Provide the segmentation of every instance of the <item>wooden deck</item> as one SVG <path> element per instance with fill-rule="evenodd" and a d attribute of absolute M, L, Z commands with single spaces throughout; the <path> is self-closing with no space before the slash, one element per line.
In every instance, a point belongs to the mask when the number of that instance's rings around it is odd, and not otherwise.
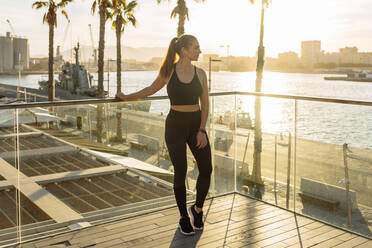
<path fill-rule="evenodd" d="M 230 194 L 225 196 L 217 197 L 206 201 L 204 209 L 206 221 L 204 231 L 198 231 L 195 236 L 185 237 L 177 230 L 179 216 L 177 207 L 171 208 L 93 227 L 23 244 L 21 247 L 137 247 L 143 248 L 176 247 L 182 247 L 186 248 L 193 247 L 273 247 L 277 248 L 284 247 L 348 247 L 368 248 L 372 247 L 372 241 L 362 237 L 292 213 L 268 204 L 237 194 Z"/>

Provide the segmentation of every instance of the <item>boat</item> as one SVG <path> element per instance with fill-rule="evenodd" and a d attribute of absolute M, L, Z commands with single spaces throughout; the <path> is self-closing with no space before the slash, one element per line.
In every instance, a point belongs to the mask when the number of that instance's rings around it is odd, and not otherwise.
<path fill-rule="evenodd" d="M 238 128 L 252 129 L 253 127 L 251 118 L 249 112 L 240 112 L 236 113 L 236 119 L 237 123 L 236 124 Z M 225 125 L 229 125 L 230 129 L 232 129 L 234 125 L 235 127 L 234 120 L 234 113 L 228 111 L 223 114 L 225 115 L 219 115 L 215 117 L 216 119 L 216 123 Z"/>
<path fill-rule="evenodd" d="M 86 70 L 84 66 L 79 63 L 79 43 L 77 43 L 77 47 L 74 47 L 75 53 L 75 65 L 69 62 L 65 62 L 62 66 L 62 70 L 58 75 L 58 80 L 55 80 L 55 88 L 56 96 L 60 96 L 65 99 L 71 98 L 68 96 L 71 95 L 83 96 L 92 97 L 98 97 L 98 87 L 95 85 L 93 85 L 93 76 Z M 39 80 L 39 89 L 42 91 L 48 91 L 48 80 Z M 104 96 L 107 96 L 107 91 L 104 91 Z"/>
<path fill-rule="evenodd" d="M 324 77 L 325 80 L 330 80 L 347 81 L 365 82 L 372 82 L 372 73 L 363 71 L 364 72 L 352 72 L 348 73 L 346 77 L 345 76 L 341 77 Z"/>

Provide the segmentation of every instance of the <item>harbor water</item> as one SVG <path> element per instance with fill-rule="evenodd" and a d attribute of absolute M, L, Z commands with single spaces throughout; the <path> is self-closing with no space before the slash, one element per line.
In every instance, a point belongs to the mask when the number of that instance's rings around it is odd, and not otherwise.
<path fill-rule="evenodd" d="M 367 149 L 372 149 L 372 107 L 342 104 L 325 103 L 306 101 L 297 101 L 297 137 L 339 145 L 347 142 L 350 146 Z M 356 100 L 363 100 L 370 101 L 372 97 L 372 83 L 341 81 L 328 81 L 323 79 L 325 75 L 321 74 L 304 74 L 269 72 L 264 72 L 262 90 L 267 93 L 290 94 Z M 294 100 L 262 98 L 262 130 L 269 133 L 294 132 L 294 118 L 295 104 Z M 256 77 L 255 72 L 212 72 L 212 92 L 235 91 L 254 91 Z M 214 98 L 214 114 L 222 115 L 236 106 L 239 112 L 249 112 L 254 119 L 254 98 L 250 96 L 236 96 L 223 96 Z M 122 88 L 125 93 L 130 93 L 150 85 L 157 76 L 157 71 L 138 71 L 134 72 L 122 72 Z M 21 79 L 21 87 L 38 88 L 38 82 L 42 77 L 46 79 L 47 75 L 24 75 Z M 151 106 L 150 112 L 166 114 L 169 110 L 169 101 L 154 101 Z M 109 83 L 109 95 L 114 97 L 116 90 L 116 73 L 110 73 L 108 82 L 108 74 L 105 72 L 105 91 Z M 17 76 L 0 76 L 0 84 L 17 85 L 18 80 Z M 166 95 L 166 89 L 164 88 L 155 95 Z M 92 75 L 97 79 L 97 74 Z"/>

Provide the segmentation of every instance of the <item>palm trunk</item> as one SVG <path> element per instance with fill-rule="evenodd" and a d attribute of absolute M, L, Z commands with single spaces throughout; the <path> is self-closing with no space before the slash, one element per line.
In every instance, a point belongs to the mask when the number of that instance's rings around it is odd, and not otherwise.
<path fill-rule="evenodd" d="M 105 47 L 104 40 L 105 29 L 106 15 L 106 8 L 105 3 L 101 3 L 99 7 L 100 25 L 99 41 L 98 56 L 98 97 L 103 99 L 104 95 L 103 85 L 104 69 L 104 45 Z M 100 103 L 97 107 L 97 142 L 98 142 L 102 143 L 103 131 L 103 107 Z"/>
<path fill-rule="evenodd" d="M 54 75 L 54 67 L 53 69 L 54 61 L 54 28 L 53 24 L 49 24 L 49 52 L 48 71 L 48 101 L 54 101 L 55 94 Z"/>
<path fill-rule="evenodd" d="M 180 10 L 179 17 L 179 19 L 177 31 L 177 37 L 179 37 L 184 34 L 184 26 L 187 13 L 186 8 L 186 4 L 184 0 L 178 0 L 178 6 Z"/>
<path fill-rule="evenodd" d="M 122 26 L 121 19 L 117 18 L 116 25 L 116 29 L 117 49 L 117 93 L 121 92 L 121 30 Z M 116 134 L 118 141 L 122 141 L 122 119 L 121 121 L 122 116 L 121 111 L 120 104 L 117 104 L 117 110 L 116 114 L 117 122 L 117 130 Z"/>
<path fill-rule="evenodd" d="M 252 174 L 251 178 L 254 182 L 262 184 L 263 182 L 261 176 L 261 163 L 262 141 L 261 118 L 261 101 L 260 97 L 256 96 L 255 99 L 255 135 L 254 144 L 253 165 Z M 255 92 L 261 92 L 262 80 L 263 69 L 264 63 L 264 48 L 263 44 L 264 24 L 264 4 L 262 0 L 261 20 L 260 35 L 260 42 L 258 50 L 258 55 L 256 73 L 256 79 Z"/>
<path fill-rule="evenodd" d="M 99 37 L 98 58 L 98 97 L 103 99 L 104 95 L 103 85 L 104 73 L 104 57 L 105 39 L 104 41 L 106 16 L 105 7 L 103 3 L 99 6 L 100 26 Z"/>
<path fill-rule="evenodd" d="M 177 36 L 179 37 L 184 34 L 184 30 L 185 16 L 183 16 L 179 15 L 179 21 L 177 31 Z"/>

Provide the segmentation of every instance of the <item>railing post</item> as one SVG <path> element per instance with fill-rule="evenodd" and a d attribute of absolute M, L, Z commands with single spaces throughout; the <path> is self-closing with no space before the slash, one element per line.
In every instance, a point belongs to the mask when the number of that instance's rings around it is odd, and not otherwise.
<path fill-rule="evenodd" d="M 348 220 L 348 226 L 352 231 L 352 219 L 351 212 L 350 199 L 349 188 L 350 184 L 348 171 L 347 156 L 347 152 L 348 148 L 346 143 L 344 144 L 343 145 L 343 154 L 344 160 L 345 178 L 346 197 L 346 201 Z"/>
<path fill-rule="evenodd" d="M 214 96 L 209 96 L 210 101 L 211 105 L 209 116 L 208 128 L 208 132 L 211 150 L 212 170 L 211 177 L 210 190 L 209 190 L 212 194 L 214 196 L 216 192 L 215 189 L 215 167 L 214 163 L 215 159 L 214 138 L 214 126 L 213 122 L 214 112 Z"/>
<path fill-rule="evenodd" d="M 295 98 L 294 119 L 294 157 L 293 155 L 294 163 L 294 171 L 293 176 L 294 180 L 293 193 L 294 209 L 292 210 L 296 211 L 296 185 L 297 175 L 296 168 L 296 159 L 297 139 L 297 110 L 298 112 L 297 105 L 297 101 Z"/>
<path fill-rule="evenodd" d="M 273 191 L 275 196 L 275 203 L 277 206 L 277 191 L 278 193 L 277 186 L 277 135 L 275 135 L 275 151 L 274 151 L 275 153 L 274 158 L 275 156 L 274 165 L 274 187 Z"/>
<path fill-rule="evenodd" d="M 234 97 L 234 126 L 232 132 L 233 136 L 234 154 L 233 166 L 234 184 L 234 191 L 237 192 L 237 173 L 236 169 L 237 163 L 237 139 L 236 135 L 237 125 L 237 98 L 235 94 Z"/>
<path fill-rule="evenodd" d="M 290 175 L 291 157 L 291 141 L 292 137 L 291 136 L 291 132 L 289 132 L 288 143 L 288 158 L 287 175 L 287 183 L 286 200 L 286 208 L 289 209 L 289 205 L 290 189 Z"/>

